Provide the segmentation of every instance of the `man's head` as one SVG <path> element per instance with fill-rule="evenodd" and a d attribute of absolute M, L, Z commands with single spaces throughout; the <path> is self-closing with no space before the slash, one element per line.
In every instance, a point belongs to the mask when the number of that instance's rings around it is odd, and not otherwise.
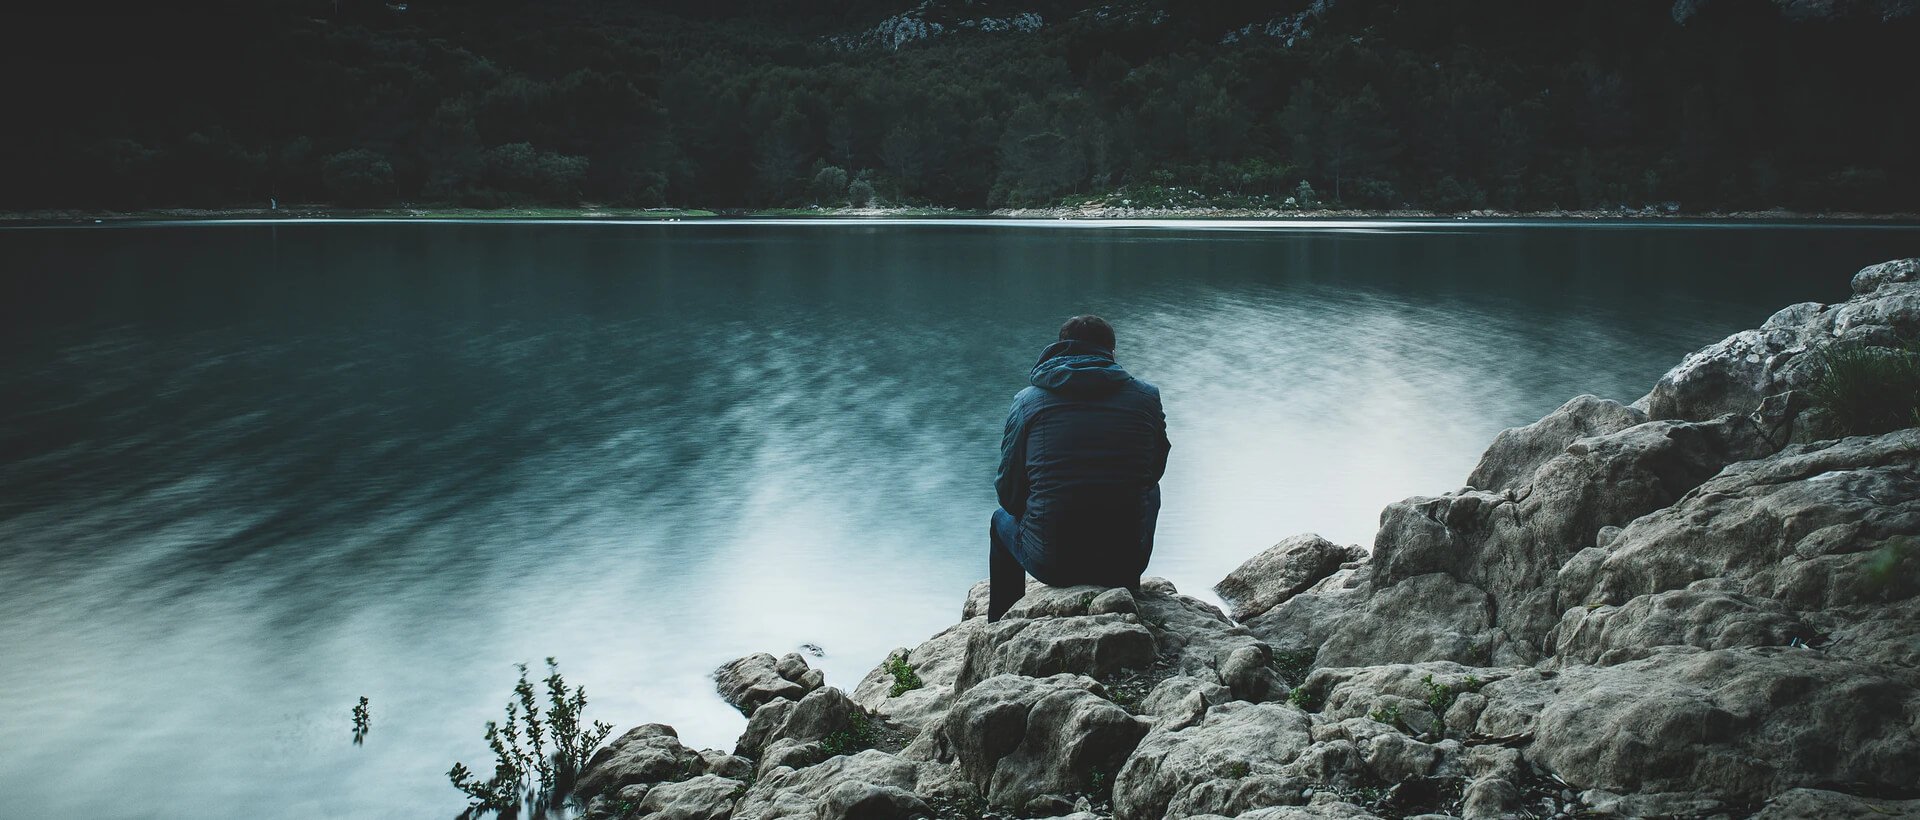
<path fill-rule="evenodd" d="M 1090 314 L 1075 316 L 1067 320 L 1059 329 L 1059 340 L 1073 340 L 1085 342 L 1112 352 L 1115 348 L 1115 337 L 1113 328 L 1107 321 L 1097 316 Z"/>

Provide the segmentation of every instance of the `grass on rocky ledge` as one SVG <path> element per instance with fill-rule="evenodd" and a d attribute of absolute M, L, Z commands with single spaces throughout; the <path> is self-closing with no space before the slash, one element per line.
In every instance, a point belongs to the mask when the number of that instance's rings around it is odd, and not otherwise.
<path fill-rule="evenodd" d="M 1873 435 L 1920 425 L 1920 339 L 1912 339 L 1892 348 L 1846 343 L 1832 344 L 1818 352 L 1820 369 L 1808 391 L 1814 408 L 1847 435 Z"/>

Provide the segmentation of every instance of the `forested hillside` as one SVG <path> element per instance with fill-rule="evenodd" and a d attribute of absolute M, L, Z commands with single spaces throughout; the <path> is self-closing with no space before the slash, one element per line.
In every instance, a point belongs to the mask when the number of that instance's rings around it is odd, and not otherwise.
<path fill-rule="evenodd" d="M 1899 1 L 1818 3 L 1754 0 L 1329 0 L 1285 2 L 862 0 L 847 3 L 533 0 L 239 0 L 223 2 L 11 11 L 6 43 L 11 123 L 0 138 L 0 208 L 263 207 L 271 196 L 283 203 L 769 207 L 881 202 L 978 208 L 1047 204 L 1109 193 L 1135 200 L 1279 206 L 1289 197 L 1352 208 L 1620 208 L 1676 203 L 1687 211 L 1753 209 L 1915 211 L 1920 17 Z"/>

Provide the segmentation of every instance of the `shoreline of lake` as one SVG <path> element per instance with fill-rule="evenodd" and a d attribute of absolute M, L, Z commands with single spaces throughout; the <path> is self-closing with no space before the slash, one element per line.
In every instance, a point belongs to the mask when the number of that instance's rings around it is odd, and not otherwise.
<path fill-rule="evenodd" d="M 971 219 L 986 222 L 1006 220 L 1297 220 L 1302 221 L 1447 219 L 1542 220 L 1584 223 L 1599 221 L 1662 222 L 1861 222 L 1891 224 L 1920 223 L 1920 212 L 1883 213 L 1794 211 L 1785 209 L 1695 212 L 1652 210 L 1557 209 L 1538 211 L 1479 209 L 1463 211 L 1352 209 L 1262 209 L 1227 207 L 1132 207 L 1098 203 L 984 210 L 926 206 L 736 209 L 555 207 L 485 209 L 447 207 L 349 208 L 310 205 L 269 208 L 176 208 L 123 211 L 49 210 L 0 212 L 0 227 L 240 220 L 455 220 L 652 221 L 667 222 L 733 219 L 888 219 L 915 218 Z"/>

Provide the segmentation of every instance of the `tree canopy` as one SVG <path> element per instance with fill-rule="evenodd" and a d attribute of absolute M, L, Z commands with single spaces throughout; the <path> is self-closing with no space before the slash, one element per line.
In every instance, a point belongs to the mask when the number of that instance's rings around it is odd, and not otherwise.
<path fill-rule="evenodd" d="M 110 13 L 57 8 L 11 13 L 13 41 L 6 57 L 16 99 L 0 160 L 0 205 L 15 209 L 251 206 L 265 203 L 522 205 L 527 204 L 747 208 L 882 202 L 975 208 L 1038 205 L 1107 194 L 1149 204 L 1181 197 L 1273 206 L 1309 192 L 1335 206 L 1377 208 L 1607 208 L 1676 202 L 1688 209 L 1914 210 L 1920 155 L 1914 148 L 1920 100 L 1910 61 L 1920 50 L 1920 16 L 1791 20 L 1766 0 L 1688 1 L 1685 15 L 1669 0 L 1339 0 L 1250 2 L 844 2 L 825 13 L 789 0 L 719 3 L 625 0 L 223 0 Z"/>

